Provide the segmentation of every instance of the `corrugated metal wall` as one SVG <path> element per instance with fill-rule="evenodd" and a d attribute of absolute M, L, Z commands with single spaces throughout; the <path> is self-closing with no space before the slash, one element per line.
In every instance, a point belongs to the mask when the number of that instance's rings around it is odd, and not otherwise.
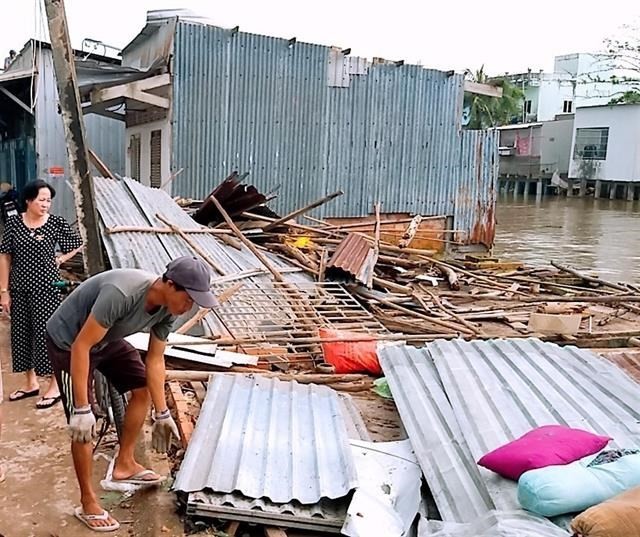
<path fill-rule="evenodd" d="M 50 180 L 57 191 L 52 207 L 52 212 L 61 216 L 72 222 L 76 219 L 72 192 L 67 183 L 68 177 L 68 165 L 63 125 L 58 109 L 58 95 L 51 51 L 47 48 L 39 50 L 38 71 L 38 89 L 36 107 L 36 149 L 38 157 L 37 170 L 38 178 L 48 179 L 48 169 L 53 166 L 64 166 L 66 179 L 54 179 Z M 125 123 L 93 114 L 84 116 L 85 127 L 89 145 L 113 172 L 124 175 L 125 159 Z"/>
<path fill-rule="evenodd" d="M 462 103 L 462 76 L 415 66 L 371 65 L 365 75 L 351 75 L 349 87 L 329 87 L 328 64 L 332 52 L 329 47 L 302 43 L 289 44 L 288 40 L 232 31 L 210 26 L 181 22 L 177 25 L 174 55 L 174 78 L 172 171 L 185 170 L 173 186 L 175 195 L 202 197 L 233 170 L 252 172 L 249 180 L 265 191 L 280 185 L 275 208 L 283 213 L 341 188 L 346 194 L 315 212 L 321 216 L 362 216 L 370 213 L 374 202 L 381 200 L 383 212 L 407 212 L 428 215 L 454 215 L 456 229 L 465 229 L 467 237 L 480 236 L 493 242 L 493 193 L 497 169 L 497 136 L 493 133 L 461 132 L 459 119 Z"/>

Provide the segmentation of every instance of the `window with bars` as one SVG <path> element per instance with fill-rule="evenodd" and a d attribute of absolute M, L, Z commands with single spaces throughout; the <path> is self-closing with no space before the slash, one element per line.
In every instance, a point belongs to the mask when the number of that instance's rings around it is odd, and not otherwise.
<path fill-rule="evenodd" d="M 576 136 L 574 152 L 574 159 L 591 160 L 606 160 L 607 154 L 609 127 L 594 127 L 592 128 L 580 128 L 576 129 Z"/>
<path fill-rule="evenodd" d="M 140 181 L 140 171 L 141 149 L 141 141 L 140 134 L 134 134 L 130 136 L 129 148 L 130 162 L 130 170 L 131 178 Z"/>
<path fill-rule="evenodd" d="M 161 169 L 162 147 L 162 130 L 151 130 L 150 147 L 150 186 L 153 188 L 161 188 Z"/>

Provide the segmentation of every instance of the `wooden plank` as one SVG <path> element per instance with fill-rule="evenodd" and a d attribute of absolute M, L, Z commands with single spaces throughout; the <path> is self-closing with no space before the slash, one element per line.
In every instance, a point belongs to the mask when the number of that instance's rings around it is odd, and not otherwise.
<path fill-rule="evenodd" d="M 144 79 L 106 88 L 95 90 L 91 92 L 91 100 L 92 104 L 97 104 L 127 97 L 133 99 L 132 95 L 137 92 L 144 92 L 159 87 L 165 86 L 170 84 L 170 74 L 162 74 Z"/>
<path fill-rule="evenodd" d="M 89 156 L 90 160 L 95 167 L 102 176 L 108 178 L 116 180 L 115 176 L 98 156 L 92 149 L 88 149 Z"/>
<path fill-rule="evenodd" d="M 182 445 L 182 447 L 186 449 L 193 433 L 193 423 L 188 413 L 188 404 L 183 394 L 179 383 L 171 380 L 168 384 L 171 398 L 172 399 L 177 418 L 176 421 L 180 434 L 180 438 Z"/>
<path fill-rule="evenodd" d="M 170 100 L 166 98 L 133 88 L 130 93 L 127 97 L 133 100 L 165 109 L 170 109 Z"/>
<path fill-rule="evenodd" d="M 501 98 L 503 94 L 503 90 L 501 87 L 488 84 L 479 83 L 467 80 L 464 80 L 464 92 L 470 93 L 492 97 Z"/>

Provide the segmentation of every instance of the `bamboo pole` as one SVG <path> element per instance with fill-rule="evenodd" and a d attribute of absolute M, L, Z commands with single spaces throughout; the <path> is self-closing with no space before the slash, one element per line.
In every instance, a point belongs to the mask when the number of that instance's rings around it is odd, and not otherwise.
<path fill-rule="evenodd" d="M 380 246 L 380 233 L 381 229 L 380 218 L 380 202 L 377 202 L 374 207 L 375 217 L 375 235 L 373 249 L 373 258 L 372 262 L 371 271 L 368 276 L 367 282 L 367 286 L 370 290 L 373 285 L 373 281 L 375 273 L 375 267 L 377 263 L 379 254 Z"/>
<path fill-rule="evenodd" d="M 320 252 L 320 264 L 318 274 L 318 282 L 324 282 L 325 278 L 326 266 L 328 259 L 328 254 L 326 248 L 322 248 Z"/>
<path fill-rule="evenodd" d="M 551 265 L 560 270 L 566 272 L 575 276 L 587 282 L 596 284 L 612 288 L 621 291 L 627 292 L 630 290 L 625 286 L 624 286 L 603 280 L 597 277 L 593 277 L 582 273 L 576 270 L 556 262 L 551 261 Z"/>
<path fill-rule="evenodd" d="M 173 381 L 187 381 L 191 382 L 202 381 L 208 381 L 212 374 L 254 374 L 272 378 L 278 378 L 282 380 L 295 380 L 302 384 L 313 383 L 317 384 L 340 383 L 367 382 L 372 382 L 372 377 L 362 374 L 320 374 L 310 373 L 290 374 L 273 372 L 256 368 L 243 368 L 235 366 L 228 370 L 217 372 L 213 371 L 191 370 L 170 370 L 166 371 L 166 379 L 168 382 Z"/>
<path fill-rule="evenodd" d="M 235 224 L 226 211 L 213 194 L 210 198 L 222 216 L 226 223 L 236 236 L 254 255 L 261 263 L 273 276 L 276 281 L 281 282 L 285 281 L 281 273 L 271 265 L 264 254 L 262 254 L 250 240 L 248 240 Z"/>
<path fill-rule="evenodd" d="M 610 295 L 606 296 L 599 296 L 595 297 L 591 296 L 556 296 L 543 299 L 537 297 L 533 298 L 524 297 L 516 299 L 523 303 L 532 304 L 536 303 L 555 302 L 576 302 L 612 304 L 627 302 L 640 302 L 640 295 Z"/>
<path fill-rule="evenodd" d="M 309 233 L 313 233 L 323 235 L 330 237 L 336 236 L 336 231 L 329 231 L 322 229 L 318 228 L 295 223 L 291 222 L 287 222 L 286 225 L 292 228 L 301 230 Z M 276 219 L 260 215 L 258 215 L 248 212 L 243 212 L 242 215 L 246 217 L 255 220 L 262 221 L 271 223 L 276 222 Z"/>
<path fill-rule="evenodd" d="M 465 326 L 475 334 L 482 337 L 486 337 L 482 330 L 475 326 L 473 324 L 445 306 L 444 305 L 437 296 L 436 294 L 428 290 L 425 290 L 426 292 L 432 299 L 436 305 L 438 307 L 445 313 L 449 315 Z M 422 304 L 425 309 L 427 309 L 426 305 L 423 299 L 418 295 L 414 295 L 416 299 Z"/>
<path fill-rule="evenodd" d="M 107 234 L 112 234 L 130 232 L 162 234 L 173 234 L 177 233 L 173 229 L 169 228 L 134 226 L 115 226 L 106 229 Z M 223 235 L 228 235 L 232 234 L 232 231 L 228 230 L 208 228 L 204 228 L 200 229 L 196 228 L 181 229 L 182 233 L 189 234 L 200 234 Z"/>
<path fill-rule="evenodd" d="M 435 325 L 439 326 L 470 335 L 475 335 L 475 333 L 466 327 L 462 327 L 450 322 L 431 317 L 401 306 L 385 299 L 377 298 L 376 300 L 380 303 L 409 315 L 415 317 L 425 320 Z"/>
<path fill-rule="evenodd" d="M 223 276 L 225 275 L 225 271 L 203 250 L 193 241 L 191 237 L 187 236 L 179 227 L 172 223 L 160 214 L 156 214 L 156 217 L 172 229 L 201 257 L 218 273 Z"/>
<path fill-rule="evenodd" d="M 457 337 L 457 334 L 447 333 L 432 333 L 428 334 L 356 334 L 340 337 L 331 338 L 311 337 L 269 337 L 268 334 L 262 337 L 226 338 L 220 337 L 205 341 L 175 341 L 167 343 L 167 346 L 195 346 L 215 343 L 221 346 L 232 346 L 264 343 L 283 344 L 294 343 L 298 345 L 343 342 L 378 341 L 412 341 L 416 342 L 425 341 L 430 341 L 436 339 L 448 339 L 453 337 Z"/>
<path fill-rule="evenodd" d="M 264 229 L 265 232 L 294 218 L 340 196 L 344 193 L 340 190 L 339 190 L 296 210 L 268 224 Z"/>

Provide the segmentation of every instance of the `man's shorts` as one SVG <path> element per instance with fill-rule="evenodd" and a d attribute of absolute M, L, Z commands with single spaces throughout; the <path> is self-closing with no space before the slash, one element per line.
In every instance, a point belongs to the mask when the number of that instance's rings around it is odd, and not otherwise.
<path fill-rule="evenodd" d="M 90 352 L 90 369 L 88 390 L 92 389 L 93 370 L 97 369 L 104 375 L 120 394 L 146 386 L 146 368 L 138 351 L 125 340 L 121 339 L 108 343 L 99 350 Z M 68 421 L 74 406 L 70 366 L 71 352 L 59 348 L 47 334 L 46 338 L 47 350 L 60 391 L 61 398 Z M 93 400 L 90 395 L 89 400 Z"/>

